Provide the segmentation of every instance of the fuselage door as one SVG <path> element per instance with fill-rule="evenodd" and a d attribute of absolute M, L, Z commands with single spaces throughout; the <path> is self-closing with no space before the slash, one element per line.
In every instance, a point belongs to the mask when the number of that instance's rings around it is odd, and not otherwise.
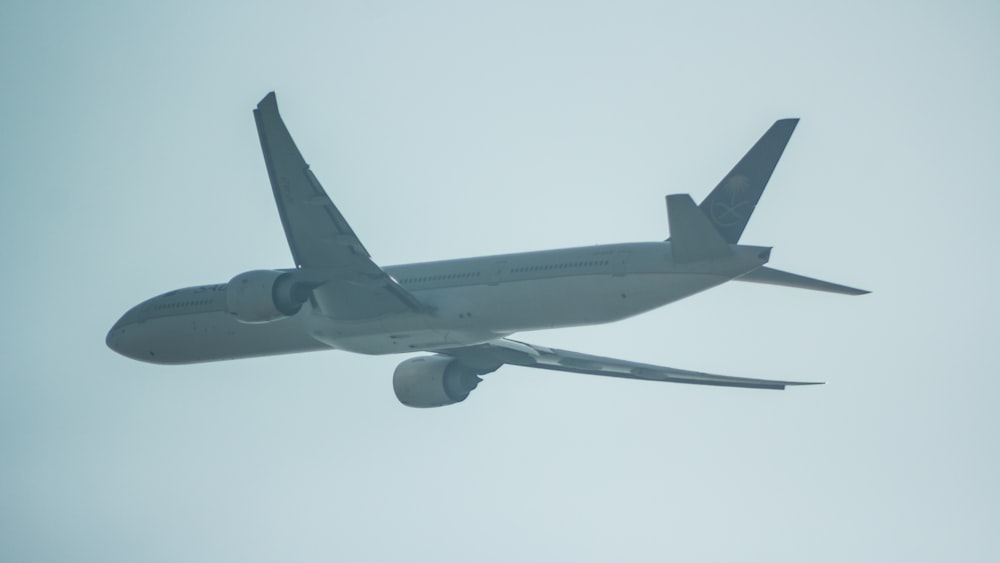
<path fill-rule="evenodd" d="M 498 285 L 502 280 L 506 271 L 507 265 L 507 261 L 499 261 L 491 265 L 488 275 L 488 281 L 489 285 Z"/>
<path fill-rule="evenodd" d="M 612 257 L 613 273 L 614 276 L 624 276 L 628 271 L 628 262 L 631 254 L 629 250 L 617 250 Z"/>

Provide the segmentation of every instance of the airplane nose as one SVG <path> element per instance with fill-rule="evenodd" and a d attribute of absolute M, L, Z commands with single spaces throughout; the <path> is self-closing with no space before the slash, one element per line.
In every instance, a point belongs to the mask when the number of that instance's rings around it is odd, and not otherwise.
<path fill-rule="evenodd" d="M 124 355 L 120 347 L 121 337 L 123 328 L 120 320 L 108 331 L 105 341 L 108 348 L 120 354 Z"/>
<path fill-rule="evenodd" d="M 105 342 L 108 348 L 117 353 L 127 357 L 134 357 L 130 350 L 129 342 L 135 338 L 125 336 L 135 328 L 136 315 L 135 308 L 133 308 L 120 317 L 111 328 L 106 335 Z"/>
<path fill-rule="evenodd" d="M 109 349 L 127 358 L 145 361 L 149 361 L 143 354 L 148 354 L 152 357 L 152 352 L 141 352 L 145 349 L 144 343 L 139 326 L 133 323 L 122 323 L 120 322 L 115 324 L 107 334 L 105 342 Z"/>
<path fill-rule="evenodd" d="M 107 333 L 105 341 L 108 348 L 112 350 L 117 352 L 117 338 L 118 336 L 116 328 L 113 328 Z"/>

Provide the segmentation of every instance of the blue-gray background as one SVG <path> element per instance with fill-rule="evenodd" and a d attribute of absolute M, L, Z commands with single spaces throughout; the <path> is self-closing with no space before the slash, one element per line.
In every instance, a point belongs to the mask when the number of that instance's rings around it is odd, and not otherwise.
<path fill-rule="evenodd" d="M 1000 9 L 995 2 L 706 3 L 697 7 L 661 2 L 285 2 L 279 7 L 243 2 L 5 2 L 0 5 L 0 252 L 3 262 L 0 374 L 0 561 L 443 561 L 996 560 L 998 516 L 997 232 L 1000 132 Z M 271 89 L 308 161 L 378 262 L 391 263 L 666 237 L 663 194 L 685 192 L 701 199 L 775 118 L 803 118 L 743 240 L 776 246 L 771 265 L 875 290 L 855 298 L 736 283 L 615 325 L 520 335 L 528 342 L 718 373 L 829 381 L 824 387 L 767 392 L 644 383 L 507 368 L 492 376 L 465 403 L 438 410 L 410 410 L 396 403 L 389 382 L 399 357 L 363 357 L 333 352 L 184 367 L 151 366 L 119 357 L 104 347 L 104 333 L 122 312 L 140 300 L 175 287 L 223 281 L 243 270 L 291 265 L 258 147 L 251 109 Z"/>

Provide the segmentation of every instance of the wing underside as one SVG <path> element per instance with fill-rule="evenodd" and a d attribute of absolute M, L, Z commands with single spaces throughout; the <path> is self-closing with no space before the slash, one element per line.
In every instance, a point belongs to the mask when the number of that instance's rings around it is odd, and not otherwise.
<path fill-rule="evenodd" d="M 292 256 L 304 279 L 318 284 L 313 295 L 314 302 L 328 317 L 346 319 L 370 318 L 422 309 L 422 304 L 375 263 L 344 217 L 333 203 L 299 152 L 278 111 L 275 95 L 272 91 L 259 103 L 254 113 L 262 149 L 276 203 Z"/>
<path fill-rule="evenodd" d="M 783 390 L 787 386 L 823 384 L 819 382 L 805 382 L 735 377 L 672 368 L 537 346 L 509 339 L 501 339 L 481 345 L 442 351 L 444 355 L 452 356 L 464 364 L 487 373 L 505 364 L 550 370 L 629 379 L 718 386 Z"/>

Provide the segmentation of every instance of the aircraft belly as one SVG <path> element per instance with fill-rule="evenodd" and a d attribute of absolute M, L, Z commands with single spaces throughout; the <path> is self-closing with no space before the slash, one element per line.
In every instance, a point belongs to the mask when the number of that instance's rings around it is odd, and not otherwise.
<path fill-rule="evenodd" d="M 373 355 L 400 353 L 456 347 L 487 342 L 506 335 L 494 332 L 473 321 L 471 316 L 467 316 L 463 306 L 461 313 L 446 308 L 436 308 L 429 314 L 415 312 L 362 321 L 348 321 L 328 318 L 317 312 L 309 316 L 307 322 L 309 334 L 315 339 L 336 348 L 358 353 Z"/>

